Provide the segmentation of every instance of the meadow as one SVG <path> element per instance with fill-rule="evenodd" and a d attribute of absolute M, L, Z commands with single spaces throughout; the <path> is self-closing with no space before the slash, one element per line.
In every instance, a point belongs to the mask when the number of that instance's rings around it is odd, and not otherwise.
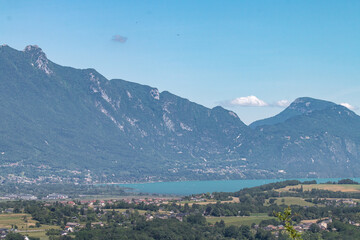
<path fill-rule="evenodd" d="M 346 192 L 360 192 L 360 185 L 356 184 L 307 184 L 302 185 L 290 186 L 288 186 L 284 188 L 276 190 L 280 192 L 289 191 L 290 189 L 294 189 L 296 188 L 300 189 L 301 187 L 302 186 L 304 191 L 309 191 L 312 189 L 316 189 L 327 190 L 337 192 L 335 191 Z"/>
<path fill-rule="evenodd" d="M 49 229 L 59 229 L 59 227 L 58 226 L 50 225 L 41 225 L 40 227 L 36 227 L 36 222 L 38 221 L 33 220 L 30 214 L 19 213 L 15 213 L 13 214 L 0 214 L 0 228 L 5 228 L 10 229 L 13 227 L 17 226 L 18 231 L 22 234 L 27 235 L 31 237 L 36 237 L 41 239 L 39 240 L 46 240 L 50 239 L 46 235 L 46 230 Z"/>
<path fill-rule="evenodd" d="M 228 226 L 230 225 L 239 226 L 243 225 L 250 226 L 254 223 L 255 224 L 259 224 L 261 221 L 271 219 L 275 219 L 275 217 L 269 216 L 265 213 L 253 213 L 255 214 L 251 214 L 251 216 L 241 216 L 221 217 L 208 217 L 206 218 L 207 222 L 211 223 L 212 224 L 216 224 L 214 223 L 219 222 L 222 220 L 226 223 L 224 224 Z"/>

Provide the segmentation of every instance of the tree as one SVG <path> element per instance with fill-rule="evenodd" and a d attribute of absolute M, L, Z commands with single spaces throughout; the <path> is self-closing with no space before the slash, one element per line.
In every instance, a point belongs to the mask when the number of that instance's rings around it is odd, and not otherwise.
<path fill-rule="evenodd" d="M 188 203 L 185 203 L 184 206 L 184 212 L 189 212 L 190 208 Z"/>
<path fill-rule="evenodd" d="M 274 204 L 276 200 L 275 198 L 270 198 L 269 200 L 269 204 Z"/>
<path fill-rule="evenodd" d="M 24 236 L 18 233 L 9 233 L 6 237 L 5 239 L 8 240 L 24 240 Z"/>
<path fill-rule="evenodd" d="M 46 235 L 50 237 L 51 236 L 59 236 L 61 234 L 61 230 L 55 229 L 49 229 L 46 231 Z"/>
<path fill-rule="evenodd" d="M 61 240 L 72 240 L 73 238 L 69 236 L 65 235 L 62 236 L 58 239 Z"/>
<path fill-rule="evenodd" d="M 225 237 L 236 238 L 238 235 L 238 230 L 235 226 L 231 225 L 231 226 L 225 228 L 225 232 L 224 233 Z"/>
<path fill-rule="evenodd" d="M 250 227 L 248 226 L 242 225 L 241 227 L 240 225 L 239 231 L 243 237 L 245 237 L 247 239 L 251 239 L 252 232 L 251 234 Z"/>
<path fill-rule="evenodd" d="M 321 230 L 319 226 L 317 224 L 313 223 L 312 225 L 311 223 L 309 230 L 314 233 L 316 233 L 320 231 Z"/>
<path fill-rule="evenodd" d="M 20 209 L 17 205 L 15 208 L 14 206 L 13 212 L 16 213 L 20 213 Z"/>
<path fill-rule="evenodd" d="M 90 228 L 91 230 L 91 222 L 88 221 L 86 224 L 85 228 L 89 230 Z"/>
<path fill-rule="evenodd" d="M 196 215 L 191 215 L 187 217 L 186 216 L 186 221 L 192 224 L 194 224 L 205 225 L 206 223 L 206 218 L 200 214 L 194 214 Z"/>
<path fill-rule="evenodd" d="M 221 222 L 216 222 L 215 225 L 216 226 L 220 228 L 224 228 L 225 227 L 225 223 L 224 220 L 219 221 Z"/>
<path fill-rule="evenodd" d="M 274 239 L 271 233 L 271 232 L 263 230 L 264 229 L 258 228 L 256 233 L 255 235 L 255 239 L 264 240 L 269 240 Z"/>
<path fill-rule="evenodd" d="M 343 180 L 339 180 L 338 183 L 339 184 L 359 184 L 359 183 L 350 179 L 341 179 Z"/>
<path fill-rule="evenodd" d="M 290 207 L 288 207 L 282 212 L 275 213 L 279 220 L 285 223 L 285 228 L 286 232 L 290 235 L 291 239 L 298 240 L 302 240 L 300 233 L 296 231 L 292 223 L 291 216 L 292 218 L 292 211 Z"/>

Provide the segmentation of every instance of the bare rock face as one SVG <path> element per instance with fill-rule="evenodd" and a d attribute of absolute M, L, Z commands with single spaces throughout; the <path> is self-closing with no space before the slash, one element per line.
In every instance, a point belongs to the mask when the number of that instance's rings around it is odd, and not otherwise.
<path fill-rule="evenodd" d="M 49 65 L 49 61 L 46 56 L 46 54 L 42 51 L 41 47 L 40 49 L 37 45 L 27 45 L 29 46 L 25 47 L 24 52 L 31 55 L 32 61 L 32 66 L 36 66 L 36 67 L 44 72 L 48 75 L 50 75 L 54 72 L 50 69 Z"/>

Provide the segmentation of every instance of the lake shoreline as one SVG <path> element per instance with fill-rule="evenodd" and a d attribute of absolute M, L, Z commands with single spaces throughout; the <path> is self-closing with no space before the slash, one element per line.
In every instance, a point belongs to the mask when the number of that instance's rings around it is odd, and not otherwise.
<path fill-rule="evenodd" d="M 318 183 L 335 182 L 345 178 L 290 178 L 288 179 L 253 179 L 231 180 L 220 180 L 198 181 L 185 181 L 163 182 L 132 183 L 122 183 L 98 184 L 101 185 L 115 185 L 129 188 L 134 189 L 134 192 L 137 192 L 153 194 L 179 195 L 180 196 L 210 192 L 233 192 L 238 191 L 244 188 L 254 187 L 269 183 L 284 181 L 289 180 L 298 180 L 302 182 L 307 181 L 312 181 L 314 180 Z M 356 181 L 360 182 L 360 178 L 348 178 Z"/>

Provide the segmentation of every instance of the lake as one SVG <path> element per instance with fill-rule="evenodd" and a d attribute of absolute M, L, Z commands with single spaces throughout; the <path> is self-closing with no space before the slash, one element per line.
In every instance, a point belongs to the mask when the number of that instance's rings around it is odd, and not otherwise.
<path fill-rule="evenodd" d="M 234 192 L 244 188 L 254 187 L 269 183 L 290 180 L 290 179 L 260 179 L 255 180 L 228 180 L 206 181 L 194 181 L 172 182 L 141 183 L 135 184 L 118 184 L 121 186 L 132 188 L 137 192 L 160 194 L 183 195 L 187 195 L 203 193 L 210 192 Z M 315 180 L 319 183 L 324 183 L 329 181 L 336 182 L 342 178 L 311 178 L 307 179 L 294 179 L 301 181 L 308 181 Z M 360 178 L 350 178 L 355 181 L 360 182 Z"/>

